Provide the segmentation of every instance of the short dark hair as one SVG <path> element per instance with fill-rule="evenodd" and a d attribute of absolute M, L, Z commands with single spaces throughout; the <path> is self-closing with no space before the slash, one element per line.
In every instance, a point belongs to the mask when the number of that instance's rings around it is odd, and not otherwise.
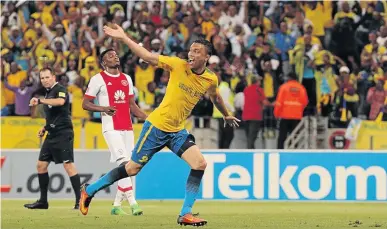
<path fill-rule="evenodd" d="M 211 42 L 207 40 L 203 39 L 200 39 L 196 40 L 192 43 L 196 43 L 201 44 L 205 46 L 207 51 L 207 54 L 211 56 L 212 54 L 213 46 Z"/>
<path fill-rule="evenodd" d="M 102 64 L 104 55 L 110 51 L 116 51 L 114 49 L 110 48 L 105 50 L 100 54 L 99 59 L 100 64 Z"/>
<path fill-rule="evenodd" d="M 297 80 L 297 76 L 295 72 L 291 72 L 288 74 L 288 78 L 292 79 Z"/>
<path fill-rule="evenodd" d="M 44 67 L 40 69 L 39 74 L 44 71 L 49 71 L 53 76 L 54 74 L 53 69 L 50 67 Z"/>

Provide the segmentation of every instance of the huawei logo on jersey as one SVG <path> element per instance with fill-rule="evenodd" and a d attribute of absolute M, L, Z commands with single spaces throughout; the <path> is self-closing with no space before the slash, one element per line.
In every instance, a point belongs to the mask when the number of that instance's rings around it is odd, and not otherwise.
<path fill-rule="evenodd" d="M 117 90 L 114 95 L 115 101 L 113 102 L 118 103 L 123 103 L 127 102 L 125 100 L 125 93 L 121 90 Z"/>

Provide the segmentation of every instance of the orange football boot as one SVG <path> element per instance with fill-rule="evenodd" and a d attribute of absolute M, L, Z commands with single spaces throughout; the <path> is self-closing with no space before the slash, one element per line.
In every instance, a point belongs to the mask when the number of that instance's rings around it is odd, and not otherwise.
<path fill-rule="evenodd" d="M 203 226 L 207 224 L 207 221 L 203 219 L 199 218 L 195 216 L 191 213 L 188 213 L 183 216 L 179 216 L 177 220 L 177 222 L 178 224 L 186 226 L 186 225 L 195 226 L 200 227 L 198 226 Z"/>
<path fill-rule="evenodd" d="M 79 204 L 79 208 L 81 212 L 83 215 L 87 215 L 88 213 L 89 206 L 92 199 L 92 197 L 88 196 L 87 192 L 86 191 L 86 186 L 87 188 L 88 184 L 83 184 L 81 188 L 81 195 Z"/>

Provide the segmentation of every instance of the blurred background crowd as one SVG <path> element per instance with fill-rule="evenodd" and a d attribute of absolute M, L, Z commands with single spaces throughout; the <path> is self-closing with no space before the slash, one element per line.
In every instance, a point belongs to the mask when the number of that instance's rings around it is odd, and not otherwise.
<path fill-rule="evenodd" d="M 323 1 L 192 1 L 91 1 L 1 1 L 1 116 L 22 116 L 43 117 L 42 107 L 31 110 L 28 104 L 31 96 L 44 96 L 45 92 L 39 81 L 39 69 L 45 66 L 53 67 L 59 82 L 67 87 L 71 97 L 72 117 L 99 121 L 99 113 L 87 113 L 81 107 L 84 91 L 91 77 L 101 70 L 97 55 L 108 48 L 114 48 L 120 56 L 122 71 L 130 75 L 136 88 L 136 98 L 140 107 L 149 112 L 159 105 L 164 95 L 170 73 L 155 68 L 132 54 L 125 45 L 105 36 L 101 27 L 109 22 L 121 25 L 133 39 L 152 52 L 187 58 L 187 51 L 195 39 L 203 38 L 212 42 L 214 49 L 207 66 L 220 78 L 220 91 L 229 110 L 246 122 L 253 121 L 264 127 L 266 137 L 274 137 L 277 123 L 273 115 L 273 105 L 278 89 L 287 79 L 289 73 L 294 72 L 307 91 L 309 102 L 304 115 L 315 115 L 329 117 L 329 127 L 346 127 L 351 117 L 374 120 L 382 108 L 387 112 L 387 0 L 338 2 Z M 213 106 L 208 96 L 204 96 L 191 115 L 205 118 L 204 126 L 208 126 L 210 118 L 220 119 L 221 115 Z M 257 86 L 261 88 L 262 97 L 247 92 Z M 349 118 L 341 119 L 343 108 Z M 228 133 L 224 137 L 233 139 Z"/>

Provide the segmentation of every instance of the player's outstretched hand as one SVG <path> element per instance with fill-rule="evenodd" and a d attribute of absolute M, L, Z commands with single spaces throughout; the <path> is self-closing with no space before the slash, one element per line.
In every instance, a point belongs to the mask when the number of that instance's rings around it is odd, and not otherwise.
<path fill-rule="evenodd" d="M 224 117 L 224 122 L 225 120 L 224 126 L 225 128 L 227 124 L 232 127 L 239 127 L 239 124 L 238 124 L 241 120 L 238 119 L 233 116 L 228 116 Z"/>
<path fill-rule="evenodd" d="M 115 24 L 110 24 L 112 25 L 105 25 L 103 28 L 105 34 L 111 37 L 118 39 L 123 39 L 127 36 L 126 35 L 123 29 L 119 25 Z"/>
<path fill-rule="evenodd" d="M 106 106 L 108 107 L 104 107 L 104 111 L 102 112 L 104 112 L 110 116 L 116 115 L 115 114 L 117 109 L 114 107 Z"/>

